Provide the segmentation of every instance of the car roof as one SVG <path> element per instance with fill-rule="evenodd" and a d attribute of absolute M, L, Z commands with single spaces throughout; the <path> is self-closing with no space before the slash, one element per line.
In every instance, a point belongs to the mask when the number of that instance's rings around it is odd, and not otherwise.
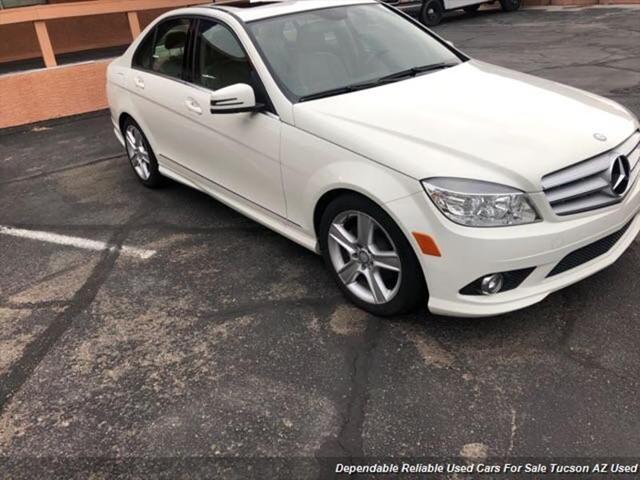
<path fill-rule="evenodd" d="M 310 10 L 352 5 L 376 3 L 376 0 L 229 0 L 214 3 L 209 7 L 226 11 L 234 15 L 244 21 L 250 21 Z"/>

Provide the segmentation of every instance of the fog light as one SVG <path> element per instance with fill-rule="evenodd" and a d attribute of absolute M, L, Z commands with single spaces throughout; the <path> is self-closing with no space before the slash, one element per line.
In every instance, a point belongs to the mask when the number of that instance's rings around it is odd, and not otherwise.
<path fill-rule="evenodd" d="M 530 267 L 522 269 L 503 272 L 484 275 L 478 278 L 461 289 L 459 293 L 463 295 L 488 295 L 500 292 L 505 292 L 519 287 L 522 283 L 536 267 Z"/>
<path fill-rule="evenodd" d="M 480 288 L 483 295 L 489 295 L 497 293 L 502 289 L 504 277 L 502 273 L 497 273 L 483 277 L 481 281 Z"/>

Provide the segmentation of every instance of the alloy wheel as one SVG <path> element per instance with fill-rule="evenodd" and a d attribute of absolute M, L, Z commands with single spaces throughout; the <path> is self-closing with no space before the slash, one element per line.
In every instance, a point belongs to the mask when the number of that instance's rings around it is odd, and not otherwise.
<path fill-rule="evenodd" d="M 151 163 L 150 156 L 140 131 L 135 125 L 127 125 L 125 133 L 126 149 L 132 165 L 137 175 L 143 180 L 149 180 L 151 173 Z"/>
<path fill-rule="evenodd" d="M 332 265 L 341 281 L 356 297 L 370 304 L 381 304 L 388 303 L 397 295 L 401 283 L 402 267 L 399 254 L 390 236 L 376 220 L 362 212 L 351 210 L 339 214 L 331 223 L 328 234 L 328 249 Z"/>

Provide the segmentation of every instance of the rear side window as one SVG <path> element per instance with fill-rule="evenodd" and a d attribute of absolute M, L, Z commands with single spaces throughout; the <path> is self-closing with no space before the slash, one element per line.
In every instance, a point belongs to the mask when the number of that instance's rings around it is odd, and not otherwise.
<path fill-rule="evenodd" d="M 155 37 L 155 29 L 149 33 L 141 43 L 135 53 L 133 57 L 133 66 L 138 68 L 147 69 L 151 69 L 152 51 L 154 43 Z"/>
<path fill-rule="evenodd" d="M 134 66 L 176 78 L 182 78 L 185 66 L 185 56 L 190 23 L 189 19 L 180 18 L 167 20 L 156 26 L 155 31 L 142 42 L 134 56 Z"/>

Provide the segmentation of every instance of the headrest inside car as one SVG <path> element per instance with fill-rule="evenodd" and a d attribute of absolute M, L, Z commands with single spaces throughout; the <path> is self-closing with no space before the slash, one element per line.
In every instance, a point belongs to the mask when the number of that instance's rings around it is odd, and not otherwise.
<path fill-rule="evenodd" d="M 182 48 L 185 46 L 187 37 L 186 33 L 182 31 L 172 31 L 167 34 L 165 38 L 164 45 L 167 50 Z"/>

